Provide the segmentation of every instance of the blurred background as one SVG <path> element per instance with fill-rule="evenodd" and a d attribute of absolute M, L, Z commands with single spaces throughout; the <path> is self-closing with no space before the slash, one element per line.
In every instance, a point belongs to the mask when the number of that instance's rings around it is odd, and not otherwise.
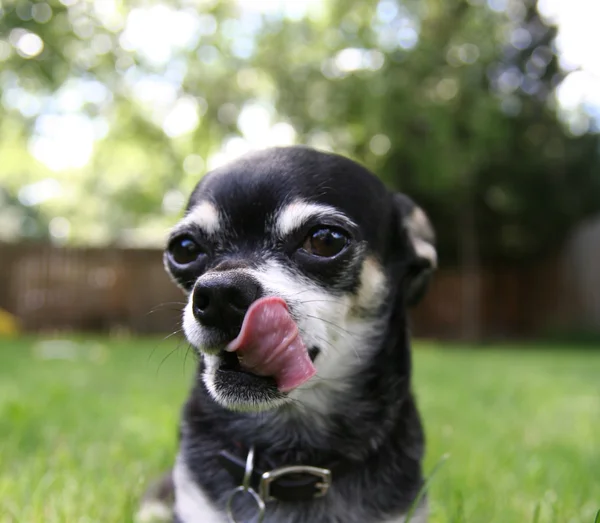
<path fill-rule="evenodd" d="M 414 315 L 415 334 L 429 338 L 478 340 L 551 336 L 600 337 L 600 88 L 600 3 L 596 0 L 275 0 L 132 2 L 111 0 L 11 1 L 0 2 L 0 306 L 3 329 L 33 332 L 88 331 L 172 332 L 177 323 L 177 308 L 160 305 L 181 300 L 181 296 L 163 273 L 160 251 L 169 228 L 180 217 L 187 195 L 205 172 L 252 149 L 275 145 L 304 144 L 345 154 L 367 165 L 391 187 L 408 193 L 427 210 L 437 231 L 440 268 L 430 293 Z"/>
<path fill-rule="evenodd" d="M 451 456 L 430 484 L 431 523 L 591 523 L 600 509 L 600 387 L 600 286 L 600 0 L 118 0 L 0 0 L 0 523 L 130 523 L 147 483 L 174 463 L 178 415 L 194 371 L 194 354 L 178 333 L 184 297 L 163 271 L 161 251 L 169 228 L 180 218 L 189 192 L 206 172 L 254 148 L 301 143 L 347 155 L 369 167 L 395 190 L 405 191 L 428 212 L 437 231 L 440 266 L 425 300 L 413 311 L 415 390 L 427 432 L 426 474 L 430 475 L 445 453 Z"/>

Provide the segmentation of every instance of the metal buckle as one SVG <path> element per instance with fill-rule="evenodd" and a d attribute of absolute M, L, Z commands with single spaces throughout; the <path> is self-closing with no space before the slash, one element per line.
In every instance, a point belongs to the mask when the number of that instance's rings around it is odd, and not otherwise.
<path fill-rule="evenodd" d="M 241 487 L 239 486 L 232 490 L 227 500 L 226 507 L 226 512 L 230 523 L 238 523 L 233 513 L 233 499 L 240 493 L 251 495 L 257 507 L 257 514 L 256 523 L 262 523 L 265 516 L 265 504 L 262 498 L 251 488 L 250 483 L 254 465 L 254 447 L 251 447 L 247 457 L 244 476 Z"/>
<path fill-rule="evenodd" d="M 328 490 L 331 485 L 331 470 L 308 466 L 288 466 L 268 471 L 262 474 L 259 489 L 259 495 L 262 500 L 266 502 L 276 499 L 270 495 L 270 485 L 276 480 L 286 475 L 300 473 L 310 474 L 322 480 L 314 485 L 318 490 L 314 497 L 319 498 L 323 497 L 327 494 Z"/>

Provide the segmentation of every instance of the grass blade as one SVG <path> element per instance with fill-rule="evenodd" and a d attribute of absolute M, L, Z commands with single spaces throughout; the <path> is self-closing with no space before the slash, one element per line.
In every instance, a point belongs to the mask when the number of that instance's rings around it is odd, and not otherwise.
<path fill-rule="evenodd" d="M 533 517 L 533 522 L 531 523 L 539 523 L 541 508 L 540 502 L 537 502 L 536 506 L 535 507 Z"/>
<path fill-rule="evenodd" d="M 466 520 L 465 516 L 464 503 L 464 496 L 462 491 L 456 491 L 456 511 L 454 516 L 452 519 L 452 523 L 464 523 Z"/>
<path fill-rule="evenodd" d="M 436 474 L 444 463 L 448 460 L 450 454 L 445 454 L 441 456 L 441 457 L 433 468 L 431 472 L 424 482 L 421 488 L 409 510 L 406 515 L 404 523 L 409 523 L 414 515 L 415 512 L 433 479 Z"/>

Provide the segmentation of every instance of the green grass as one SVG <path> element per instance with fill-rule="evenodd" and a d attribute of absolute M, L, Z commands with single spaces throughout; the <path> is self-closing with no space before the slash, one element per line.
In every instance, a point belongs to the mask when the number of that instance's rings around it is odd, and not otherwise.
<path fill-rule="evenodd" d="M 600 506 L 600 351 L 517 346 L 484 348 L 480 350 L 420 343 L 415 352 L 415 386 L 427 433 L 426 471 L 431 471 L 445 453 L 450 455 L 432 479 L 429 495 L 432 523 L 593 523 Z M 128 522 L 147 481 L 171 463 L 176 451 L 176 427 L 180 407 L 189 384 L 194 358 L 185 359 L 185 348 L 173 352 L 178 341 L 139 340 L 115 341 L 80 339 L 66 359 L 50 359 L 55 348 L 28 339 L 0 341 L 0 523 L 105 523 Z"/>

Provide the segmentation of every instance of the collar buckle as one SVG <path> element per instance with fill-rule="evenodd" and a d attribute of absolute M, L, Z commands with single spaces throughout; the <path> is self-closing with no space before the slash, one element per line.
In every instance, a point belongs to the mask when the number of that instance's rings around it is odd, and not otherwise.
<path fill-rule="evenodd" d="M 324 497 L 327 493 L 331 485 L 331 471 L 327 469 L 309 466 L 292 466 L 282 467 L 265 472 L 262 474 L 259 486 L 259 496 L 265 502 L 277 499 L 271 495 L 271 486 L 273 482 L 285 476 L 299 474 L 304 474 L 314 476 L 318 481 L 314 484 L 315 492 L 313 498 L 319 498 Z"/>

